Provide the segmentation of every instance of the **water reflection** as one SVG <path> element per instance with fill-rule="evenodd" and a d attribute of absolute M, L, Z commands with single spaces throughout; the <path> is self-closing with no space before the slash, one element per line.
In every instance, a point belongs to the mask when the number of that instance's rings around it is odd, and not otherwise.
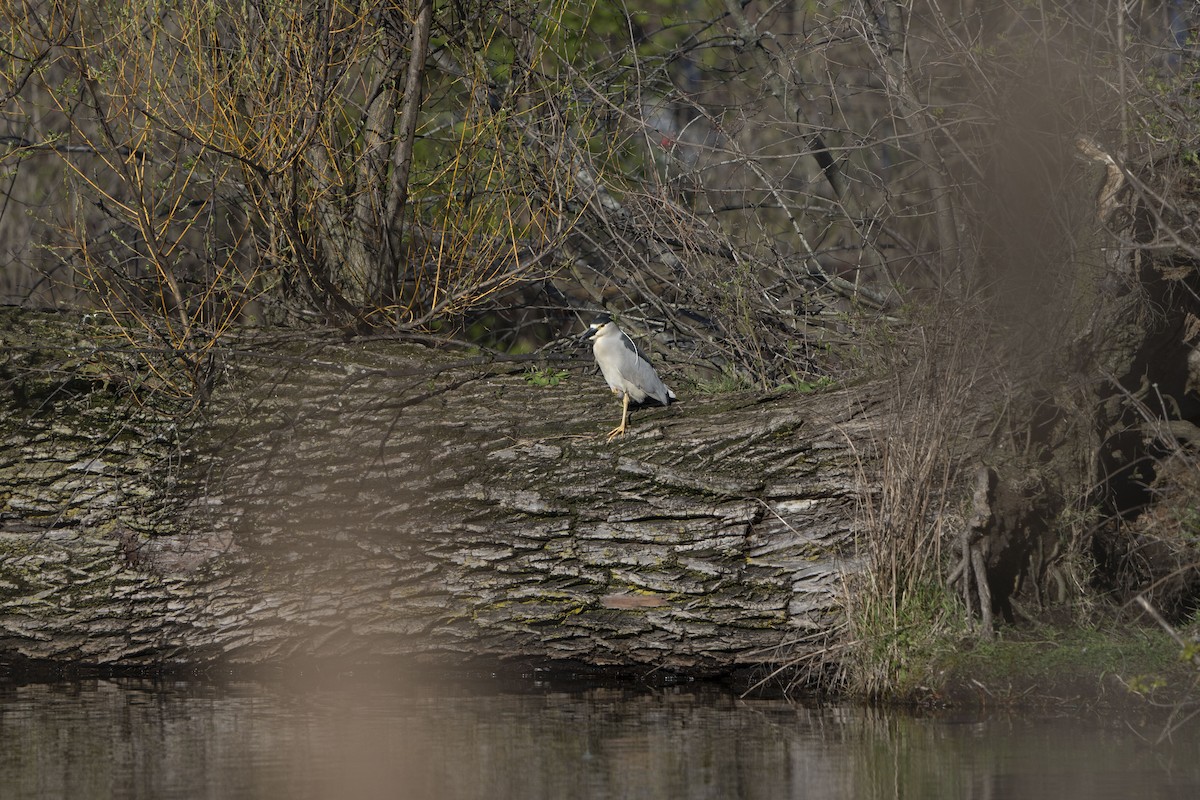
<path fill-rule="evenodd" d="M 1154 744 L 1163 722 L 978 714 L 922 716 L 849 707 L 808 707 L 777 700 L 741 700 L 714 687 L 678 689 L 594 688 L 568 691 L 423 682 L 353 683 L 344 679 L 315 685 L 288 683 L 167 683 L 131 680 L 98 680 L 67 683 L 0 683 L 0 797 L 5 798 L 688 798 L 1057 798 L 1200 797 L 1200 764 L 1195 727 L 1179 732 L 1167 743 Z"/>

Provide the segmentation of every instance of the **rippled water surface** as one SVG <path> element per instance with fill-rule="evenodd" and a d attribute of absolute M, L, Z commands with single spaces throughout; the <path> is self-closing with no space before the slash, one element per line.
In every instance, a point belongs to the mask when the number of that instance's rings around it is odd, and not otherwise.
<path fill-rule="evenodd" d="M 340 678 L 313 682 L 226 683 L 96 680 L 56 683 L 0 682 L 0 798 L 595 798 L 1200 798 L 1200 740 L 1193 725 L 1160 742 L 1164 719 L 966 713 L 918 715 L 845 706 L 809 706 L 784 700 L 740 699 L 717 688 L 592 688 L 428 681 L 362 681 Z"/>

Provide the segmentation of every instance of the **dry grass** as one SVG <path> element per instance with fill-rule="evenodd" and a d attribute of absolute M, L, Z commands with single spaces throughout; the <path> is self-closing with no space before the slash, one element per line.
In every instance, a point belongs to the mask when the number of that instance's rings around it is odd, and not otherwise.
<path fill-rule="evenodd" d="M 851 579 L 846 588 L 847 610 L 854 650 L 851 684 L 855 692 L 870 696 L 892 693 L 921 676 L 922 664 L 952 629 L 966 630 L 968 613 L 946 584 L 949 545 L 958 538 L 966 524 L 962 504 L 966 460 L 976 433 L 983 364 L 978 321 L 959 311 L 898 332 L 897 339 L 875 351 L 881 360 L 877 367 L 891 382 L 891 428 L 860 460 L 859 548 L 866 558 L 865 571 Z"/>

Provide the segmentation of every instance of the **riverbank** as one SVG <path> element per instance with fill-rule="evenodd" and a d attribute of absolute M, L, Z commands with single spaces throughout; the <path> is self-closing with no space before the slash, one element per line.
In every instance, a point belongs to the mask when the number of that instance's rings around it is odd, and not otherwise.
<path fill-rule="evenodd" d="M 1196 688 L 1200 673 L 1183 655 L 1180 647 L 1167 634 L 1158 629 L 1112 623 L 1089 626 L 1040 625 L 1023 628 L 1002 628 L 991 642 L 974 639 L 946 640 L 930 655 L 924 674 L 898 689 L 898 699 L 920 705 L 1121 710 L 1144 708 L 1171 709 L 1200 701 Z"/>

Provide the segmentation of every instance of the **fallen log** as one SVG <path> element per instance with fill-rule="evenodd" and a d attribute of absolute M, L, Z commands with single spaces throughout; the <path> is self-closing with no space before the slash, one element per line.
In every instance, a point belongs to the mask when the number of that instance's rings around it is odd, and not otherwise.
<path fill-rule="evenodd" d="M 355 664 L 400 656 L 447 664 L 475 658 L 570 660 L 593 664 L 647 665 L 710 672 L 812 659 L 839 634 L 846 576 L 857 569 L 854 542 L 865 454 L 886 425 L 882 402 L 868 390 L 714 395 L 680 391 L 680 405 L 636 413 L 630 435 L 608 446 L 603 436 L 620 410 L 598 375 L 581 363 L 544 381 L 527 366 L 488 362 L 413 343 L 261 335 L 208 355 L 211 386 L 203 403 L 171 396 L 136 349 L 76 317 L 7 311 L 0 318 L 0 380 L 4 385 L 0 467 L 0 653 L 5 657 L 115 666 L 264 665 L 324 656 Z"/>

